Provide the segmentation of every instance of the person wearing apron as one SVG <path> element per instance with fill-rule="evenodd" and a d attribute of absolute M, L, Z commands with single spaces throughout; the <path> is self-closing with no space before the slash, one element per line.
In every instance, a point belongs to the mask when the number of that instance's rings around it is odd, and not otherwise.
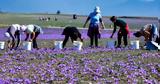
<path fill-rule="evenodd" d="M 105 28 L 104 24 L 102 20 L 102 17 L 100 13 L 100 8 L 97 6 L 96 6 L 93 12 L 90 13 L 83 27 L 85 28 L 87 23 L 88 23 L 89 19 L 90 21 L 88 32 L 87 34 L 90 39 L 90 47 L 93 47 L 93 40 L 95 40 L 95 47 L 98 47 L 98 38 L 100 38 L 100 29 L 102 25 L 103 30 Z"/>
<path fill-rule="evenodd" d="M 121 46 L 121 40 L 123 36 L 124 46 L 127 47 L 128 43 L 127 39 L 128 41 L 128 35 L 130 37 L 129 27 L 127 23 L 124 21 L 120 19 L 118 19 L 114 16 L 113 15 L 110 19 L 114 24 L 114 28 L 111 36 L 109 37 L 112 38 L 113 38 L 114 33 L 116 32 L 117 26 L 120 27 L 120 28 L 117 35 L 118 41 L 117 49 L 118 48 L 122 47 Z"/>

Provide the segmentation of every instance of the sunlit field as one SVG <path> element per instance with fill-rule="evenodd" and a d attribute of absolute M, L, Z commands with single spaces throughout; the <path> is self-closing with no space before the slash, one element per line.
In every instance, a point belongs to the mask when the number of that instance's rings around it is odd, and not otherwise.
<path fill-rule="evenodd" d="M 40 49 L 38 50 L 32 49 L 32 51 L 23 50 L 22 45 L 16 50 L 10 50 L 6 48 L 4 50 L 0 50 L 0 83 L 5 84 L 17 83 L 30 84 L 36 83 L 37 84 L 43 83 L 52 84 L 63 84 L 67 83 L 74 84 L 98 84 L 96 83 L 103 84 L 160 84 L 160 51 L 157 50 L 151 51 L 143 49 L 144 41 L 143 43 L 143 38 L 135 38 L 132 34 L 136 31 L 133 29 L 138 29 L 143 25 L 149 23 L 153 23 L 158 24 L 157 20 L 149 19 L 139 19 L 135 20 L 135 18 L 129 19 L 125 18 L 131 26 L 131 37 L 129 40 L 129 44 L 131 40 L 140 40 L 140 49 L 138 50 L 132 49 L 129 45 L 128 48 L 119 48 L 111 49 L 106 47 L 106 42 L 111 39 L 109 38 L 112 32 L 109 25 L 112 23 L 106 18 L 102 19 L 105 21 L 106 29 L 101 31 L 101 38 L 99 41 L 99 48 L 90 48 L 89 46 L 90 42 L 87 36 L 87 29 L 82 29 L 84 28 L 79 29 L 84 39 L 83 47 L 81 51 L 77 51 L 73 46 L 70 40 L 69 41 L 64 49 L 60 50 L 54 49 L 54 41 L 63 41 L 64 37 L 65 36 L 61 35 L 64 26 L 69 25 L 80 27 L 82 27 L 86 18 L 81 16 L 76 20 L 72 20 L 72 16 L 48 15 L 46 16 L 55 17 L 59 19 L 56 21 L 53 20 L 49 21 L 38 21 L 38 17 L 45 15 L 14 15 L 9 14 L 3 16 L 5 17 L 0 17 L 0 21 L 1 26 L 0 31 L 0 41 L 7 41 L 3 35 L 8 25 L 13 23 L 26 24 L 32 23 L 33 24 L 37 24 L 43 26 L 44 34 L 39 35 L 38 40 L 38 45 Z M 115 34 L 113 39 L 117 39 L 117 34 Z M 22 40 L 24 40 L 24 33 L 22 36 Z M 47 28 L 47 26 L 50 27 L 52 28 Z M 55 27 L 52 26 L 59 26 Z"/>

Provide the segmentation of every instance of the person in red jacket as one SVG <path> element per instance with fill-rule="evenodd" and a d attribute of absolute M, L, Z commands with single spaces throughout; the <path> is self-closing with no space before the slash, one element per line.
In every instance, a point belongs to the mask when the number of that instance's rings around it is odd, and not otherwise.
<path fill-rule="evenodd" d="M 111 34 L 110 38 L 113 38 L 114 33 L 116 32 L 117 26 L 120 27 L 120 28 L 117 35 L 119 36 L 117 36 L 118 38 L 118 43 L 117 48 L 120 48 L 121 46 L 121 40 L 123 36 L 123 39 L 125 47 L 127 47 L 128 43 L 127 38 L 128 40 L 128 35 L 130 37 L 129 27 L 127 23 L 125 21 L 118 19 L 116 18 L 118 17 L 113 16 L 109 19 L 114 23 L 114 29 L 112 35 Z"/>

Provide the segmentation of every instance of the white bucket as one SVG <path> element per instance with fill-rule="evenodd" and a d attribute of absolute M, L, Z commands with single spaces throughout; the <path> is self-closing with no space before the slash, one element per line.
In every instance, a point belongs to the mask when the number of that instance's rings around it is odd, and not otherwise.
<path fill-rule="evenodd" d="M 132 41 L 130 42 L 132 50 L 133 49 L 139 49 L 139 40 L 134 40 L 136 41 Z"/>
<path fill-rule="evenodd" d="M 27 50 L 31 50 L 32 48 L 32 42 L 23 42 L 23 49 Z"/>
<path fill-rule="evenodd" d="M 63 41 L 55 41 L 54 43 L 55 49 L 62 49 L 62 45 Z"/>
<path fill-rule="evenodd" d="M 115 42 L 117 41 L 113 40 L 108 40 L 106 44 L 106 47 L 109 48 L 115 48 Z"/>
<path fill-rule="evenodd" d="M 82 50 L 83 43 L 79 41 L 75 41 L 73 42 L 74 48 L 75 49 L 79 51 Z"/>
<path fill-rule="evenodd" d="M 5 42 L 1 41 L 0 42 L 0 49 L 4 49 L 5 47 Z"/>

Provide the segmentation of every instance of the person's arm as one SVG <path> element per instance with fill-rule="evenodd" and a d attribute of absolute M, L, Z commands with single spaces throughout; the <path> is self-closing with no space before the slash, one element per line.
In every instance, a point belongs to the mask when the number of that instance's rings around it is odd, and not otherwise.
<path fill-rule="evenodd" d="M 151 32 L 145 31 L 144 30 L 143 36 L 145 37 L 145 41 L 148 41 L 151 34 L 149 33 Z"/>
<path fill-rule="evenodd" d="M 26 33 L 26 36 L 25 41 L 27 41 L 29 36 L 29 33 Z"/>
<path fill-rule="evenodd" d="M 34 41 L 33 40 L 35 37 L 35 32 L 32 32 L 31 36 L 32 34 L 32 36 L 30 40 L 30 41 Z"/>
<path fill-rule="evenodd" d="M 105 26 L 102 20 L 102 18 L 100 18 L 100 22 L 103 30 L 105 27 Z"/>
<path fill-rule="evenodd" d="M 78 36 L 81 41 L 82 43 L 83 41 L 83 39 L 80 33 L 78 33 Z"/>
<path fill-rule="evenodd" d="M 116 31 L 116 26 L 114 22 L 114 28 L 111 36 L 109 37 L 112 38 L 113 38 L 113 36 Z"/>
<path fill-rule="evenodd" d="M 90 17 L 88 17 L 83 27 L 84 29 L 86 26 L 86 25 L 90 19 Z"/>

